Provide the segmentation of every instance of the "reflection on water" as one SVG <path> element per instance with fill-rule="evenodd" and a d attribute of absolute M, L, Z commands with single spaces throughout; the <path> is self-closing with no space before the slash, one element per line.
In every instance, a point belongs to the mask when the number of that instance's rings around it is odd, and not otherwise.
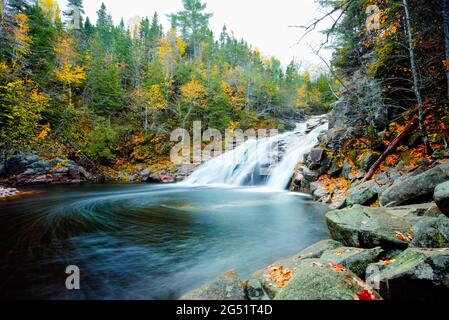
<path fill-rule="evenodd" d="M 45 193 L 15 202 L 0 203 L 0 298 L 87 299 L 175 299 L 185 292 L 210 280 L 220 273 L 235 267 L 241 275 L 245 276 L 281 257 L 294 254 L 303 248 L 328 236 L 324 221 L 325 207 L 312 202 L 307 198 L 296 194 L 245 189 L 195 188 L 183 186 L 87 186 L 44 187 Z M 81 271 L 81 291 L 68 291 L 65 287 L 65 268 L 69 265 L 78 265 Z"/>

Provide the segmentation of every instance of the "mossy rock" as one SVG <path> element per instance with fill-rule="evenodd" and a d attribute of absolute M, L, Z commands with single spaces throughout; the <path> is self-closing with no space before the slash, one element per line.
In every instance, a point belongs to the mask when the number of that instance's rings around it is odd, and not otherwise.
<path fill-rule="evenodd" d="M 367 285 L 362 280 L 349 270 L 327 262 L 320 259 L 306 259 L 301 262 L 292 278 L 276 297 L 275 300 L 358 300 L 363 296 L 367 296 L 372 300 L 381 300 L 379 294 L 369 289 Z"/>

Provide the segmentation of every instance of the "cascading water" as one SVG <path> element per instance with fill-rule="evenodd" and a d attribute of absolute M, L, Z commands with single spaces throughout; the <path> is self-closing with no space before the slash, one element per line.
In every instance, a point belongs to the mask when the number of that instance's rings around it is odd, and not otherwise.
<path fill-rule="evenodd" d="M 319 135 L 328 128 L 328 124 L 324 117 L 312 117 L 309 121 L 298 124 L 294 131 L 285 133 L 270 137 L 258 139 L 250 139 L 235 149 L 213 159 L 200 166 L 184 183 L 188 184 L 211 185 L 256 186 L 262 186 L 274 189 L 283 190 L 287 187 L 296 166 L 306 153 L 308 152 L 317 144 Z"/>

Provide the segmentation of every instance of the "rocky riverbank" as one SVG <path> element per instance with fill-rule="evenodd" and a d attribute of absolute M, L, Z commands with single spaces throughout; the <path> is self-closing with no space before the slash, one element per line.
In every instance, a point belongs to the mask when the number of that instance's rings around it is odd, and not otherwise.
<path fill-rule="evenodd" d="M 180 299 L 195 300 L 340 300 L 445 300 L 449 295 L 449 218 L 442 214 L 435 203 L 387 208 L 373 208 L 356 205 L 348 209 L 329 211 L 325 217 L 332 239 L 322 241 L 288 258 L 276 261 L 269 266 L 253 273 L 249 279 L 241 280 L 234 269 L 218 277 L 210 283 L 185 295 Z"/>
<path fill-rule="evenodd" d="M 87 169 L 71 160 L 57 158 L 46 160 L 33 153 L 21 154 L 9 158 L 5 161 L 0 163 L 0 184 L 8 186 L 25 186 L 47 184 L 78 184 L 88 182 L 133 183 L 173 183 L 182 180 L 190 174 L 193 168 L 188 167 L 175 167 L 168 164 L 156 166 L 146 165 L 135 165 L 116 169 L 95 167 Z"/>

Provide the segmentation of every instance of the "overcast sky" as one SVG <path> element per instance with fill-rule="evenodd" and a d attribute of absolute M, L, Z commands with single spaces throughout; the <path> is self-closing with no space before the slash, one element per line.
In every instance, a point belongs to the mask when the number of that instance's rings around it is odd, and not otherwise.
<path fill-rule="evenodd" d="M 225 23 L 229 31 L 233 31 L 237 38 L 243 38 L 251 45 L 260 49 L 264 55 L 274 56 L 281 60 L 285 67 L 293 58 L 298 62 L 302 62 L 303 67 L 307 68 L 322 65 L 321 61 L 310 49 L 309 45 L 317 45 L 323 37 L 320 33 L 314 32 L 298 45 L 298 41 L 301 36 L 301 30 L 289 27 L 289 25 L 304 25 L 314 17 L 320 16 L 324 10 L 313 0 L 206 0 L 207 6 L 207 11 L 214 14 L 210 21 L 210 26 L 217 38 Z M 169 26 L 167 14 L 182 10 L 182 0 L 84 0 L 85 13 L 90 17 L 92 22 L 96 21 L 96 12 L 103 1 L 117 24 L 123 16 L 126 22 L 137 16 L 152 16 L 156 10 L 166 30 Z M 58 0 L 63 9 L 67 0 Z M 330 56 L 330 52 L 322 52 L 327 60 Z M 324 24 L 320 29 L 326 28 Z"/>

